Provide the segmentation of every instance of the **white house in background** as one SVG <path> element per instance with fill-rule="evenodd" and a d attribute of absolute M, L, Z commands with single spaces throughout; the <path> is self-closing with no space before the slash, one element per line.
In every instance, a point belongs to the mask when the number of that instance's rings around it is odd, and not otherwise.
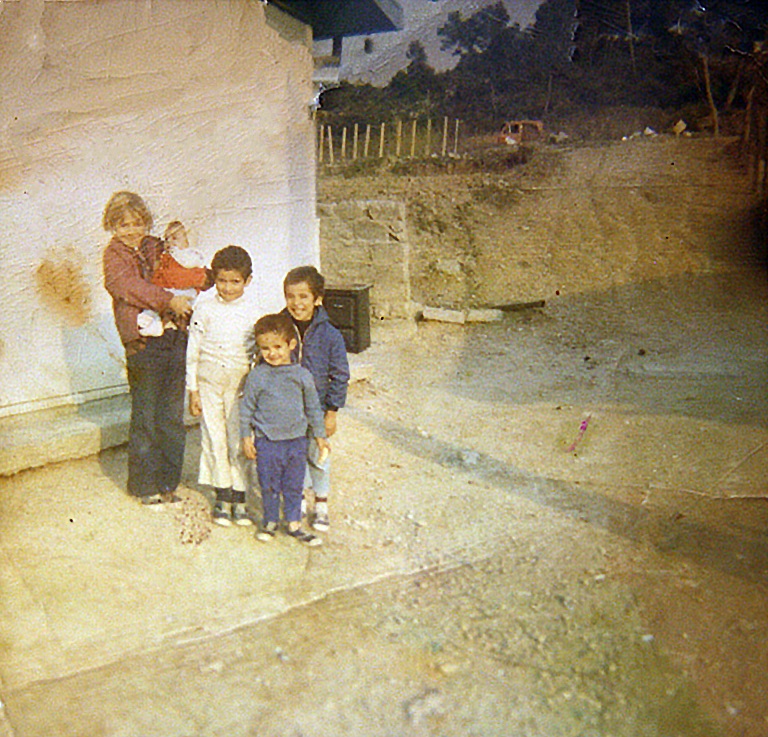
<path fill-rule="evenodd" d="M 154 214 L 158 234 L 172 218 L 187 223 L 193 244 L 209 256 L 231 242 L 247 248 L 255 261 L 254 288 L 267 309 L 281 307 L 281 279 L 286 270 L 300 263 L 318 263 L 318 230 L 315 208 L 315 132 L 310 106 L 317 90 L 313 82 L 313 38 L 339 38 L 396 29 L 401 21 L 400 7 L 391 0 L 0 0 L 0 256 L 3 266 L 3 306 L 0 312 L 0 417 L 125 393 L 124 355 L 113 324 L 110 301 L 103 287 L 101 259 L 108 238 L 100 224 L 104 204 L 115 190 L 128 189 L 143 195 Z"/>

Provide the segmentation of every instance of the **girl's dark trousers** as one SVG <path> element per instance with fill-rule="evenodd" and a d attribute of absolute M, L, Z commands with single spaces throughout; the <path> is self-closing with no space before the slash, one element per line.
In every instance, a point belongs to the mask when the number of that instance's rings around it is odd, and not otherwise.
<path fill-rule="evenodd" d="M 185 367 L 187 334 L 180 330 L 166 330 L 163 336 L 147 338 L 145 347 L 127 356 L 127 370 L 131 399 L 131 412 L 128 451 L 128 492 L 136 496 L 146 496 L 175 490 L 180 481 L 184 455 L 186 432 L 183 420 L 185 393 Z"/>

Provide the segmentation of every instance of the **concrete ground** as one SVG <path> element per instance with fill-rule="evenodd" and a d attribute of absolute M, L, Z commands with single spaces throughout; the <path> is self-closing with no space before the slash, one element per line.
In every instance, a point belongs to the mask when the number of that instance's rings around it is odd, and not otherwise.
<path fill-rule="evenodd" d="M 759 735 L 768 733 L 765 693 L 768 586 L 768 483 L 768 286 L 764 270 L 751 270 L 628 286 L 606 293 L 581 295 L 487 325 L 374 325 L 374 345 L 355 359 L 355 380 L 334 447 L 333 525 L 322 547 L 312 550 L 282 536 L 266 546 L 254 540 L 252 528 L 219 529 L 209 522 L 209 493 L 195 484 L 199 429 L 190 427 L 182 504 L 146 509 L 125 494 L 125 450 L 118 444 L 125 431 L 126 409 L 119 399 L 95 408 L 0 422 L 5 476 L 0 479 L 0 724 L 1 736 L 394 734 L 475 735 Z M 615 628 L 622 628 L 622 646 L 611 645 L 610 688 L 586 677 L 578 664 Z M 589 593 L 601 613 L 580 616 L 579 604 Z M 705 639 L 722 626 L 728 631 L 721 651 Z M 578 671 L 580 686 L 551 685 Z M 57 463 L 20 471 L 46 454 Z M 671 710 L 660 716 L 654 704 L 667 699 Z M 566 648 L 575 638 L 584 646 L 577 654 Z M 482 561 L 496 561 L 486 580 Z M 443 622 L 459 601 L 467 607 Z M 497 598 L 477 611 L 490 590 Z M 476 577 L 459 582 L 456 570 Z"/>

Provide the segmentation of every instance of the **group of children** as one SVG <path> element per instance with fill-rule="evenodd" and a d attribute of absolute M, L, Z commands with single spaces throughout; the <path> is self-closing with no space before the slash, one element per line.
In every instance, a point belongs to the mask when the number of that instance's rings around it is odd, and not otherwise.
<path fill-rule="evenodd" d="M 288 272 L 283 283 L 286 306 L 281 312 L 257 317 L 260 309 L 244 296 L 252 278 L 252 259 L 246 250 L 233 244 L 217 251 L 207 269 L 200 254 L 190 249 L 184 225 L 176 220 L 167 227 L 163 242 L 149 235 L 152 217 L 139 196 L 119 191 L 108 203 L 102 224 L 113 235 L 104 257 L 105 285 L 112 297 L 116 323 L 126 349 L 131 405 L 128 490 L 149 505 L 178 500 L 174 493 L 181 475 L 178 424 L 183 427 L 183 397 L 186 392 L 190 414 L 201 418 L 201 449 L 199 482 L 215 489 L 213 521 L 223 526 L 252 524 L 246 505 L 249 462 L 255 462 L 262 503 L 262 521 L 255 537 L 262 542 L 270 541 L 279 530 L 281 503 L 286 534 L 309 546 L 320 545 L 322 539 L 302 527 L 305 486 L 313 489 L 315 501 L 311 525 L 316 532 L 329 530 L 330 448 L 328 440 L 337 430 L 337 411 L 345 405 L 349 368 L 343 336 L 331 323 L 323 306 L 325 280 L 314 266 L 301 266 Z M 183 371 L 182 406 L 172 394 L 179 392 L 178 345 L 183 345 Z"/>

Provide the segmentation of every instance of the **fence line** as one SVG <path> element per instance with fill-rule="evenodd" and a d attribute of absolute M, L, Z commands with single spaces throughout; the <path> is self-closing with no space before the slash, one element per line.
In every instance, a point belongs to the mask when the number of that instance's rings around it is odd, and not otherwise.
<path fill-rule="evenodd" d="M 396 120 L 393 125 L 383 121 L 375 126 L 369 123 L 365 124 L 362 134 L 362 151 L 360 146 L 361 138 L 361 125 L 357 123 L 350 127 L 342 125 L 340 133 L 330 125 L 321 124 L 318 129 L 317 156 L 319 163 L 336 164 L 337 158 L 340 163 L 372 158 L 416 158 L 418 154 L 426 158 L 436 156 L 440 157 L 455 156 L 458 152 L 460 128 L 460 119 L 455 119 L 452 124 L 447 116 L 434 124 L 434 128 L 440 132 L 438 137 L 433 135 L 433 122 L 431 118 L 420 121 L 415 119 L 410 122 L 410 146 L 403 140 L 409 135 L 406 124 L 400 119 Z M 348 141 L 351 135 L 351 153 L 348 149 Z M 437 138 L 437 146 L 432 142 Z"/>

